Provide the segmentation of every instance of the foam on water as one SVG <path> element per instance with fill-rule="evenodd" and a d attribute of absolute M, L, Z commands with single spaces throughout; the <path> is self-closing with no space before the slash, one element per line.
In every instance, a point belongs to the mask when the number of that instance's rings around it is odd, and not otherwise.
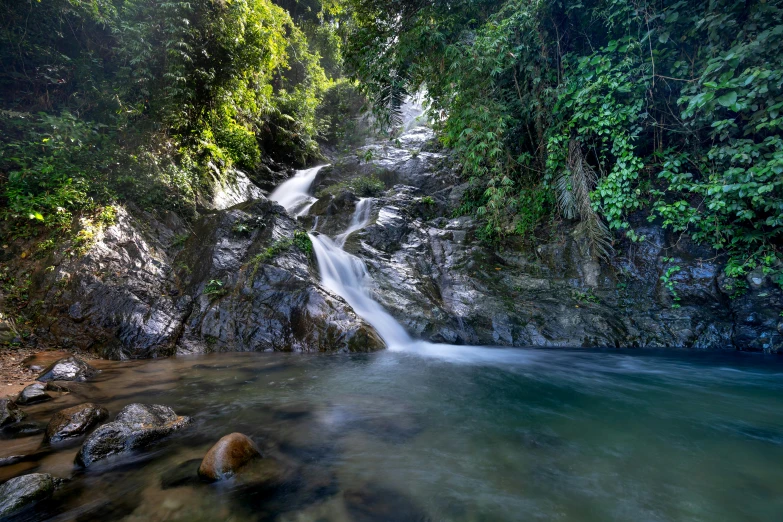
<path fill-rule="evenodd" d="M 296 171 L 294 176 L 280 185 L 269 195 L 269 199 L 277 202 L 283 206 L 288 212 L 297 216 L 306 215 L 310 207 L 317 200 L 308 193 L 320 169 L 328 165 L 321 165 L 308 169 Z"/>

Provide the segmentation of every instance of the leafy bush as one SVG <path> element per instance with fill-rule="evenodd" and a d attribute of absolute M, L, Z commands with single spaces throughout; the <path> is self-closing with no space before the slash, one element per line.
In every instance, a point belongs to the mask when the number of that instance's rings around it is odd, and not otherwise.
<path fill-rule="evenodd" d="M 783 7 L 777 2 L 614 0 L 572 2 L 520 0 L 422 3 L 404 0 L 389 11 L 382 0 L 348 0 L 356 21 L 346 49 L 346 59 L 383 121 L 394 122 L 404 95 L 426 86 L 442 143 L 454 149 L 470 184 L 462 210 L 475 213 L 486 224 L 480 232 L 493 241 L 512 233 L 528 233 L 548 216 L 580 220 L 593 240 L 595 255 L 609 254 L 618 233 L 632 241 L 644 240 L 630 226 L 629 214 L 642 210 L 663 225 L 728 253 L 727 275 L 740 277 L 759 266 L 783 285 Z"/>

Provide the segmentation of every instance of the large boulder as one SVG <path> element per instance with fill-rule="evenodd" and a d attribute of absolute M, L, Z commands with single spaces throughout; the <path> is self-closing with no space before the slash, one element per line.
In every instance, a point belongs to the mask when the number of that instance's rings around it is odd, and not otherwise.
<path fill-rule="evenodd" d="M 231 477 L 243 466 L 252 459 L 260 456 L 260 451 L 252 440 L 243 434 L 239 433 L 232 433 L 221 438 L 207 453 L 198 469 L 198 473 L 201 478 L 208 481 L 216 481 Z"/>
<path fill-rule="evenodd" d="M 96 374 L 98 371 L 82 360 L 74 356 L 70 356 L 59 360 L 54 363 L 41 373 L 37 380 L 42 382 L 55 381 L 84 381 Z"/>
<path fill-rule="evenodd" d="M 149 405 L 134 403 L 123 408 L 114 421 L 103 425 L 94 431 L 83 445 L 76 457 L 75 461 L 79 466 L 87 467 L 98 461 L 114 455 L 121 454 L 148 447 L 171 433 L 188 425 L 192 421 L 189 417 L 177 415 L 171 408 L 161 405 Z"/>
<path fill-rule="evenodd" d="M 0 427 L 4 427 L 20 421 L 27 415 L 19 409 L 15 402 L 10 399 L 0 399 Z"/>
<path fill-rule="evenodd" d="M 7 517 L 50 497 L 54 492 L 59 481 L 48 474 L 37 473 L 33 473 L 13 478 L 0 485 L 0 518 Z"/>
<path fill-rule="evenodd" d="M 108 418 L 108 411 L 104 408 L 98 406 L 92 403 L 85 403 L 59 411 L 53 416 L 46 429 L 44 440 L 49 442 L 56 443 L 68 439 L 79 437 L 84 435 L 91 429 Z"/>
<path fill-rule="evenodd" d="M 52 400 L 52 398 L 45 390 L 45 384 L 37 382 L 27 386 L 19 394 L 16 400 L 17 403 L 23 405 L 28 405 Z"/>

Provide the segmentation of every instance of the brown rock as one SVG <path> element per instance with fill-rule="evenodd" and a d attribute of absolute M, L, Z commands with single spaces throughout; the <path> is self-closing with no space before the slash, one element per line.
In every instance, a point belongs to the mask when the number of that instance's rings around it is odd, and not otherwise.
<path fill-rule="evenodd" d="M 92 403 L 85 403 L 83 404 L 71 407 L 58 412 L 53 416 L 47 427 L 44 440 L 55 443 L 63 440 L 78 437 L 84 435 L 92 428 L 101 422 L 108 418 L 108 411 L 104 408 L 98 406 Z"/>
<path fill-rule="evenodd" d="M 216 481 L 231 477 L 243 466 L 252 459 L 260 456 L 260 451 L 252 440 L 240 433 L 233 433 L 223 437 L 208 451 L 199 468 L 198 473 L 201 478 L 210 481 Z"/>

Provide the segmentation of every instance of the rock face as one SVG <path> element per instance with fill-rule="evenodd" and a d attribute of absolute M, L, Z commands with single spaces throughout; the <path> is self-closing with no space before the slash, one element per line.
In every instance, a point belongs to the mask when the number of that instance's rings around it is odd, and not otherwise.
<path fill-rule="evenodd" d="M 46 429 L 44 440 L 48 442 L 55 443 L 68 439 L 76 438 L 84 435 L 91 429 L 108 418 L 108 411 L 104 408 L 98 406 L 92 403 L 86 403 L 62 410 L 58 412 L 53 416 Z"/>
<path fill-rule="evenodd" d="M 19 409 L 15 402 L 9 399 L 0 399 L 0 428 L 5 427 L 20 421 L 26 417 L 25 413 Z"/>
<path fill-rule="evenodd" d="M 232 433 L 221 438 L 206 454 L 198 470 L 199 477 L 208 481 L 216 481 L 231 477 L 243 466 L 252 459 L 260 456 L 260 451 L 252 440 L 240 433 Z"/>
<path fill-rule="evenodd" d="M 98 241 L 84 257 L 46 260 L 58 269 L 42 274 L 42 288 L 50 288 L 41 297 L 47 304 L 48 325 L 35 333 L 43 342 L 87 349 L 112 359 L 137 358 L 220 351 L 373 351 L 385 346 L 371 327 L 361 320 L 343 300 L 324 289 L 318 282 L 317 270 L 309 256 L 291 243 L 298 226 L 283 208 L 255 193 L 259 199 L 208 214 L 188 228 L 173 214 L 156 217 L 134 209 L 134 215 L 121 210 L 116 224 L 101 232 Z"/>
<path fill-rule="evenodd" d="M 48 474 L 34 473 L 13 478 L 0 485 L 0 518 L 12 515 L 22 510 L 50 497 L 55 491 L 58 481 Z"/>
<path fill-rule="evenodd" d="M 47 368 L 37 379 L 42 382 L 55 381 L 84 381 L 96 374 L 98 372 L 84 361 L 74 356 L 70 356 L 59 360 Z"/>
<path fill-rule="evenodd" d="M 135 403 L 124 407 L 114 421 L 101 426 L 93 432 L 84 444 L 77 455 L 75 461 L 80 466 L 87 467 L 98 461 L 114 455 L 125 453 L 151 445 L 173 432 L 183 428 L 191 422 L 190 417 L 178 416 L 171 408 L 161 405 L 147 405 Z"/>
<path fill-rule="evenodd" d="M 22 390 L 16 400 L 17 404 L 28 405 L 47 401 L 53 399 L 50 395 L 46 393 L 44 383 L 34 383 L 29 385 Z"/>
<path fill-rule="evenodd" d="M 617 237 L 615 258 L 608 262 L 593 259 L 577 222 L 548 229 L 546 237 L 510 245 L 500 253 L 480 242 L 478 224 L 468 217 L 450 219 L 468 187 L 458 176 L 448 157 L 431 145 L 432 131 L 416 128 L 402 135 L 394 146 L 371 144 L 358 152 L 372 161 L 357 162 L 354 156 L 320 170 L 312 189 L 313 193 L 351 177 L 375 175 L 390 189 L 372 201 L 372 223 L 349 236 L 345 249 L 366 261 L 373 279 L 371 293 L 417 338 L 444 343 L 510 346 L 572 346 L 720 348 L 773 352 L 783 351 L 783 293 L 764 273 L 749 273 L 742 293 L 723 277 L 724 257 L 649 223 L 643 214 L 628 217 L 636 233 L 647 238 L 638 244 Z M 292 242 L 296 230 L 315 228 L 331 237 L 346 229 L 359 197 L 346 191 L 321 198 L 311 208 L 311 216 L 296 221 L 251 185 L 281 180 L 275 165 L 266 172 L 237 174 L 235 188 L 218 191 L 214 201 L 202 201 L 203 216 L 189 225 L 174 213 L 151 214 L 133 207 L 119 211 L 116 223 L 96 234 L 96 242 L 82 258 L 57 249 L 34 274 L 30 302 L 43 303 L 36 314 L 44 318 L 32 337 L 45 344 L 86 349 L 108 358 L 121 359 L 223 351 L 373 351 L 385 346 L 374 330 L 341 299 L 321 286 L 314 260 L 303 242 Z M 668 286 L 660 278 L 671 271 Z"/>
<path fill-rule="evenodd" d="M 593 259 L 577 224 L 566 224 L 553 231 L 553 238 L 537 241 L 533 246 L 521 243 L 501 253 L 485 247 L 477 237 L 477 225 L 470 217 L 445 218 L 458 203 L 467 186 L 456 184 L 438 153 L 422 152 L 415 157 L 410 151 L 428 148 L 415 140 L 427 139 L 426 133 L 411 133 L 399 147 L 374 148 L 371 162 L 357 166 L 354 158 L 322 170 L 315 192 L 347 176 L 374 174 L 394 186 L 374 202 L 372 220 L 365 229 L 355 232 L 346 243 L 346 250 L 364 259 L 373 278 L 371 294 L 416 337 L 443 343 L 512 346 L 672 347 L 702 349 L 733 349 L 774 352 L 783 350 L 783 292 L 764 274 L 749 274 L 746 283 L 749 291 L 736 298 L 722 275 L 724 259 L 710 250 L 648 223 L 644 215 L 630 216 L 635 231 L 647 239 L 637 245 L 621 239 L 616 246 L 618 254 L 610 263 Z M 308 223 L 332 236 L 336 211 L 350 214 L 355 198 L 341 193 L 338 197 L 326 196 L 313 205 Z M 676 296 L 661 282 L 661 276 L 674 265 L 681 268 L 672 274 Z"/>

